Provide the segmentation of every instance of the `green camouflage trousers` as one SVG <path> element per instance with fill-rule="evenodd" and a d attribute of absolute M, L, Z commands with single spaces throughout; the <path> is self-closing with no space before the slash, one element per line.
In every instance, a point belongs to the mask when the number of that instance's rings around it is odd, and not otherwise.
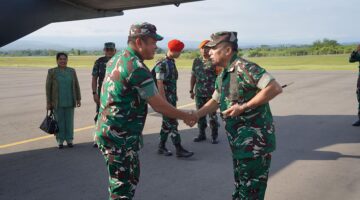
<path fill-rule="evenodd" d="M 217 134 L 217 130 L 219 126 L 219 125 L 216 112 L 214 112 L 209 114 L 209 121 L 210 127 L 214 134 L 216 132 Z M 206 104 L 211 98 L 212 97 L 201 97 L 195 96 L 196 107 L 198 110 Z M 207 126 L 207 122 L 206 115 L 198 120 L 198 128 L 201 129 L 205 129 Z"/>
<path fill-rule="evenodd" d="M 178 121 L 175 119 L 170 118 L 163 116 L 162 127 L 161 126 L 160 137 L 160 141 L 162 142 L 166 142 L 168 138 L 169 134 L 174 145 L 175 144 L 180 144 L 181 142 L 180 134 L 178 132 Z"/>
<path fill-rule="evenodd" d="M 233 200 L 263 200 L 265 195 L 267 184 L 269 169 L 271 161 L 271 154 L 267 154 L 265 155 L 253 158 L 237 159 L 233 159 L 234 174 L 235 180 L 235 190 L 233 194 Z"/>
<path fill-rule="evenodd" d="M 181 142 L 180 134 L 178 132 L 178 123 L 177 119 L 174 119 L 163 116 L 162 121 L 162 125 L 160 133 L 160 141 L 162 142 L 166 142 L 168 138 L 169 134 L 173 143 L 174 144 L 180 144 Z M 175 107 L 176 107 L 176 105 L 177 97 L 168 96 L 167 99 L 168 102 Z"/>
<path fill-rule="evenodd" d="M 140 165 L 138 156 L 138 152 L 133 150 L 128 150 L 125 148 L 121 149 L 113 148 L 109 149 L 100 144 L 98 144 L 101 151 L 105 158 L 106 163 L 109 175 L 109 200 L 131 200 L 135 193 L 136 186 L 139 181 L 140 171 Z"/>
<path fill-rule="evenodd" d="M 358 107 L 358 116 L 360 120 L 360 88 L 357 88 L 357 93 Z"/>

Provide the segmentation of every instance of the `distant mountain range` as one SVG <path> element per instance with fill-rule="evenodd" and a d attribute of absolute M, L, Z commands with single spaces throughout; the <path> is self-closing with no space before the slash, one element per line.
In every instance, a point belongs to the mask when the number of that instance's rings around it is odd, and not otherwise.
<path fill-rule="evenodd" d="M 43 49 L 51 49 L 55 50 L 62 51 L 73 49 L 88 50 L 101 50 L 105 42 L 111 41 L 116 43 L 116 47 L 119 49 L 126 47 L 127 41 L 127 37 L 116 37 L 112 36 L 108 37 L 78 37 L 76 36 L 71 38 L 67 37 L 46 37 L 31 39 L 21 39 L 3 47 L 0 50 L 1 51 L 25 50 L 28 49 L 32 50 Z M 245 42 L 239 41 L 239 48 L 250 48 L 257 47 L 263 44 L 258 44 L 249 42 Z M 186 49 L 196 49 L 200 41 L 184 41 Z M 167 41 L 174 38 L 164 38 L 164 40 L 158 43 L 159 48 L 166 49 L 167 47 Z M 266 44 L 273 47 L 283 45 L 293 45 L 291 44 L 270 44 Z M 353 44 L 357 42 L 344 42 L 341 44 Z M 307 44 L 305 43 L 292 43 L 295 45 Z"/>
<path fill-rule="evenodd" d="M 117 48 L 121 49 L 127 46 L 127 37 L 110 37 L 106 38 L 100 37 L 102 38 L 96 37 L 87 37 L 83 38 L 79 37 L 73 38 L 45 38 L 41 40 L 23 40 L 21 39 L 10 44 L 0 48 L 0 51 L 23 50 L 28 49 L 33 50 L 42 49 L 65 50 L 75 49 L 88 50 L 97 50 L 102 49 L 105 42 L 115 42 Z M 185 45 L 187 49 L 193 49 L 197 47 L 200 41 L 184 41 Z M 159 42 L 158 45 L 159 47 L 164 49 L 167 48 L 167 41 L 171 39 L 165 37 L 164 40 Z"/>

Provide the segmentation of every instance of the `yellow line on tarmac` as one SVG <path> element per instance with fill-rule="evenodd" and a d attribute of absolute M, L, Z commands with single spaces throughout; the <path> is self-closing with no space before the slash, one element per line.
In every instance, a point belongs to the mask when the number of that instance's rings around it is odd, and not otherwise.
<path fill-rule="evenodd" d="M 45 139 L 53 137 L 52 135 L 46 135 L 48 136 L 44 136 L 30 139 L 17 142 L 7 144 L 3 145 L 0 146 L 0 150 L 1 149 L 5 148 L 19 145 L 27 143 L 34 142 L 36 141 Z"/>
<path fill-rule="evenodd" d="M 11 147 L 19 145 L 33 142 L 46 139 L 51 138 L 54 136 L 52 135 L 46 135 L 48 136 L 43 136 L 29 139 L 12 143 L 1 145 L 0 144 L 0 149 Z M 80 132 L 86 130 L 94 128 L 93 124 L 92 126 L 87 126 L 82 128 L 74 129 L 74 133 Z M 179 109 L 192 106 L 196 104 L 194 103 L 191 103 L 177 107 Z M 153 111 L 152 113 L 154 113 Z M 151 114 L 150 112 L 149 114 Z"/>
<path fill-rule="evenodd" d="M 33 142 L 46 139 L 54 137 L 53 135 L 46 135 L 48 136 L 43 136 L 29 139 L 21 141 L 16 142 L 3 145 L 0 145 L 0 149 L 6 148 L 19 145 Z M 76 129 L 74 129 L 74 133 L 90 129 L 95 127 L 93 126 L 89 126 L 85 127 Z"/>
<path fill-rule="evenodd" d="M 184 107 L 189 107 L 195 105 L 194 101 L 193 103 L 191 103 L 180 106 L 176 107 L 179 109 L 186 108 Z"/>

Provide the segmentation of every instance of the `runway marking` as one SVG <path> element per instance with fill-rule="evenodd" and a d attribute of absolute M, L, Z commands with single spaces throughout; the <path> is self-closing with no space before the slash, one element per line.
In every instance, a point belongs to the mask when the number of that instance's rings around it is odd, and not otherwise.
<path fill-rule="evenodd" d="M 189 107 L 195 105 L 194 101 L 193 103 L 186 104 L 181 106 L 176 107 L 179 109 L 181 109 L 187 107 Z M 154 113 L 153 111 L 152 113 Z"/>
<path fill-rule="evenodd" d="M 50 138 L 55 137 L 52 135 L 45 135 L 47 136 L 43 136 L 29 139 L 20 141 L 7 144 L 1 145 L 0 144 L 0 149 L 2 149 L 10 147 L 16 146 L 33 142 Z M 94 128 L 94 125 L 90 125 L 92 126 L 81 127 L 83 128 L 74 129 L 74 133 L 80 132 L 86 130 Z M 195 103 L 191 103 L 187 104 L 180 106 L 176 107 L 179 109 L 189 107 L 195 105 Z M 155 113 L 154 111 L 150 113 L 149 114 Z"/>

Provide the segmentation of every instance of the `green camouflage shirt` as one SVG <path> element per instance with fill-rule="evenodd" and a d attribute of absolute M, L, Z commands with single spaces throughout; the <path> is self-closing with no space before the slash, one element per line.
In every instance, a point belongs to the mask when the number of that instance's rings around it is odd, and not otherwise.
<path fill-rule="evenodd" d="M 98 143 L 107 147 L 125 147 L 128 149 L 138 150 L 142 144 L 142 133 L 147 113 L 147 104 L 146 100 L 150 97 L 155 95 L 158 93 L 150 71 L 143 62 L 140 56 L 135 53 L 134 50 L 129 47 L 113 56 L 107 64 L 105 79 L 101 89 L 100 106 L 99 114 L 96 131 L 97 139 Z"/>
<path fill-rule="evenodd" d="M 195 95 L 199 97 L 211 97 L 212 93 L 213 93 L 215 88 L 214 89 L 216 78 L 216 66 L 212 65 L 210 60 L 206 60 L 202 58 L 199 57 L 194 59 L 192 67 L 192 75 L 194 75 L 196 79 L 195 88 Z"/>
<path fill-rule="evenodd" d="M 251 109 L 240 115 L 235 117 L 229 117 L 225 119 L 225 127 L 234 157 L 238 159 L 254 157 L 275 151 L 275 133 L 272 115 L 269 104 L 268 102 L 258 107 Z M 219 103 L 221 112 L 222 112 L 231 107 L 235 102 L 241 104 L 247 102 L 253 98 L 260 90 L 265 88 L 274 78 L 262 68 L 256 64 L 245 60 L 234 55 L 230 63 L 218 77 L 216 81 L 214 94 L 212 98 Z M 233 87 L 230 86 L 232 73 L 237 73 L 236 80 L 235 80 L 238 84 L 237 99 L 232 101 L 233 98 L 230 91 Z"/>
<path fill-rule="evenodd" d="M 178 72 L 175 64 L 175 60 L 167 57 L 160 59 L 156 64 L 154 68 L 154 70 L 156 74 L 156 79 L 159 80 L 163 80 L 165 95 L 169 103 L 173 104 L 172 105 L 176 104 L 177 98 L 177 86 Z"/>
<path fill-rule="evenodd" d="M 94 76 L 98 77 L 98 94 L 100 94 L 101 87 L 105 76 L 106 70 L 106 65 L 110 58 L 109 58 L 105 56 L 99 58 L 95 61 L 92 72 L 92 76 Z"/>

